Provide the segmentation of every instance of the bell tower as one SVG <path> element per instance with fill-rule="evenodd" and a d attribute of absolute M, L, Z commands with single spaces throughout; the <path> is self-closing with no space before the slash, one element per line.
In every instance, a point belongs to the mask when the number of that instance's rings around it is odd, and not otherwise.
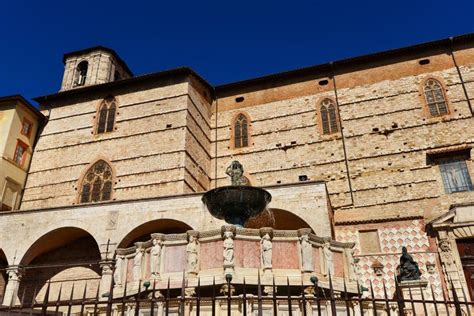
<path fill-rule="evenodd" d="M 87 86 L 101 84 L 129 78 L 134 76 L 124 61 L 118 55 L 114 50 L 102 46 L 98 46 L 64 54 L 63 61 L 65 68 L 62 83 L 60 91 L 70 90 Z"/>

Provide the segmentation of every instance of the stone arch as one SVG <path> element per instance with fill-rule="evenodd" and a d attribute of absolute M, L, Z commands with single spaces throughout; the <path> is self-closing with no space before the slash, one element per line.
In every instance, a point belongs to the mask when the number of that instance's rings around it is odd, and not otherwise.
<path fill-rule="evenodd" d="M 307 222 L 297 215 L 289 211 L 282 209 L 275 208 L 271 208 L 271 209 L 252 219 L 247 223 L 246 227 L 251 228 L 272 227 L 279 230 L 296 230 L 302 228 L 312 228 Z"/>
<path fill-rule="evenodd" d="M 92 235 L 83 229 L 69 226 L 55 229 L 41 236 L 27 250 L 20 261 L 20 265 L 24 268 L 24 275 L 21 280 L 18 293 L 20 298 L 24 297 L 24 303 L 28 304 L 34 300 L 42 302 L 49 282 L 51 284 L 50 293 L 50 299 L 57 299 L 60 289 L 64 299 L 70 295 L 73 285 L 74 287 L 74 298 L 82 297 L 84 289 L 87 285 L 87 297 L 94 297 L 100 282 L 100 265 L 101 255 L 98 244 Z"/>
<path fill-rule="evenodd" d="M 184 233 L 189 230 L 193 230 L 193 228 L 184 222 L 178 220 L 172 219 L 158 219 L 156 220 L 148 221 L 136 227 L 127 234 L 118 245 L 118 248 L 124 248 L 132 246 L 134 242 L 150 240 L 151 238 L 150 234 L 154 233 L 175 234 L 180 233 Z"/>

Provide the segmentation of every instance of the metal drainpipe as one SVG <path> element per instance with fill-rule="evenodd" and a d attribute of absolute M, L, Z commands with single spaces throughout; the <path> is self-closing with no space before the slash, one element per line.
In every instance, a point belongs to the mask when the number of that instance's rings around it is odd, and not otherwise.
<path fill-rule="evenodd" d="M 453 37 L 449 37 L 450 45 L 449 44 L 450 52 L 451 56 L 454 64 L 457 70 L 461 83 L 467 102 L 472 116 L 474 115 L 473 112 L 472 104 L 471 104 L 469 96 L 461 73 L 458 65 L 455 58 L 454 53 L 454 48 L 453 50 L 454 42 Z"/>
<path fill-rule="evenodd" d="M 335 98 L 337 109 L 337 113 L 338 121 L 340 128 L 341 137 L 344 156 L 344 158 L 346 169 L 346 175 L 350 192 L 351 201 L 351 205 L 354 205 L 354 201 L 352 185 L 350 177 L 349 165 L 348 163 L 347 152 L 345 143 L 345 139 L 343 129 L 342 122 L 339 109 L 339 105 L 338 98 L 336 82 L 333 64 L 333 62 L 330 62 L 331 74 L 333 83 Z"/>
<path fill-rule="evenodd" d="M 218 99 L 216 91 L 214 87 L 213 88 L 214 96 L 214 100 L 216 105 L 215 124 L 215 169 L 214 182 L 215 180 L 214 188 L 217 188 L 217 178 L 218 180 L 217 173 L 218 167 L 217 163 L 218 145 L 218 134 L 217 136 L 218 128 Z"/>

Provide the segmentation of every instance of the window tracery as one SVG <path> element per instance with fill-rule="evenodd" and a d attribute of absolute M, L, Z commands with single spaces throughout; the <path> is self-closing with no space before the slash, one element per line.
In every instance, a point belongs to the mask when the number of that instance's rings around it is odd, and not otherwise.
<path fill-rule="evenodd" d="M 80 203 L 85 203 L 102 201 L 106 201 L 111 199 L 112 186 L 112 180 L 113 176 L 112 169 L 108 163 L 103 160 L 99 160 L 93 165 L 89 169 L 85 175 L 82 182 L 80 198 Z"/>
<path fill-rule="evenodd" d="M 326 98 L 321 102 L 320 109 L 321 122 L 323 134 L 330 134 L 335 133 L 339 131 L 339 126 L 337 120 L 337 112 L 336 106 L 333 100 Z"/>
<path fill-rule="evenodd" d="M 443 90 L 443 87 L 439 81 L 431 78 L 424 83 L 424 89 L 423 87 L 425 99 L 429 112 L 431 116 L 440 116 L 448 113 L 448 108 L 445 94 Z"/>
<path fill-rule="evenodd" d="M 114 129 L 116 112 L 117 108 L 116 101 L 114 97 L 108 97 L 102 102 L 99 108 L 97 118 L 96 130 L 96 134 L 100 134 L 108 132 L 112 132 Z"/>
<path fill-rule="evenodd" d="M 239 148 L 248 147 L 249 143 L 248 126 L 248 120 L 246 116 L 244 114 L 240 113 L 236 118 L 234 121 L 233 127 L 234 133 L 234 148 Z"/>

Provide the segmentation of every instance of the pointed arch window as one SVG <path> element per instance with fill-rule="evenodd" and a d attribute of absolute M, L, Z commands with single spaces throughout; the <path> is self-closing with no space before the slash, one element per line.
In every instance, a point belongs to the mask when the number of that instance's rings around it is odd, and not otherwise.
<path fill-rule="evenodd" d="M 96 134 L 99 134 L 108 132 L 112 132 L 114 130 L 116 111 L 117 113 L 117 107 L 115 98 L 109 97 L 102 102 L 99 108 L 97 116 Z"/>
<path fill-rule="evenodd" d="M 80 203 L 86 203 L 102 201 L 106 201 L 111 199 L 112 185 L 112 169 L 108 163 L 103 160 L 99 160 L 93 165 L 89 169 L 84 177 L 81 187 L 80 199 Z"/>
<path fill-rule="evenodd" d="M 77 86 L 81 86 L 85 84 L 87 76 L 88 68 L 88 62 L 86 61 L 81 61 L 78 65 L 76 71 L 75 85 Z"/>
<path fill-rule="evenodd" d="M 248 119 L 244 114 L 240 113 L 236 118 L 234 121 L 233 127 L 234 137 L 234 148 L 239 148 L 248 147 L 249 144 L 248 125 L 249 124 Z"/>
<path fill-rule="evenodd" d="M 336 106 L 333 100 L 327 98 L 322 101 L 320 106 L 320 110 L 321 122 L 323 134 L 330 134 L 335 133 L 339 131 L 339 126 L 337 120 L 337 111 Z"/>
<path fill-rule="evenodd" d="M 442 84 L 438 80 L 432 79 L 427 79 L 424 85 L 424 94 L 426 103 L 431 116 L 440 116 L 448 113 L 448 108 L 445 95 Z"/>

